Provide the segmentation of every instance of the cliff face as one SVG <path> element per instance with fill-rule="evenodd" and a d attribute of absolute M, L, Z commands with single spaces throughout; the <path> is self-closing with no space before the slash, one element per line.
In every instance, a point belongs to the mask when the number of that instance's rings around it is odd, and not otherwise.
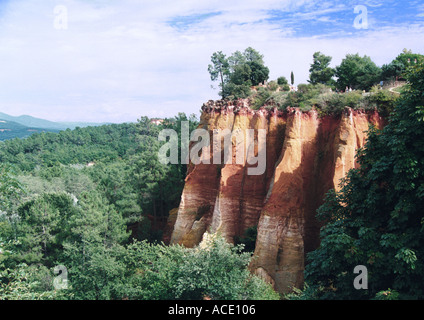
<path fill-rule="evenodd" d="M 331 116 L 319 117 L 316 111 L 304 113 L 297 109 L 290 109 L 286 112 L 264 108 L 254 111 L 250 109 L 246 100 L 239 100 L 234 102 L 211 101 L 204 105 L 199 127 L 209 131 L 211 139 L 214 132 L 227 129 L 233 133 L 232 142 L 233 158 L 231 163 L 213 164 L 211 151 L 211 164 L 190 165 L 185 185 L 170 241 L 171 244 L 179 243 L 189 247 L 199 244 L 206 233 L 220 233 L 230 242 L 243 235 L 248 228 L 257 226 L 255 258 L 250 266 L 251 270 L 273 284 L 278 292 L 290 292 L 290 287 L 302 285 L 306 253 L 316 248 L 319 243 L 319 230 L 321 226 L 315 218 L 316 210 L 322 203 L 325 193 L 332 188 L 338 189 L 339 179 L 344 177 L 348 170 L 357 166 L 355 159 L 356 150 L 364 145 L 369 124 L 373 124 L 381 129 L 385 121 L 375 112 L 361 112 L 346 108 L 341 116 Z M 240 144 L 246 136 L 246 129 L 263 129 L 266 133 L 266 170 L 260 175 L 247 174 L 249 167 L 255 167 L 245 162 L 237 165 L 235 153 Z M 222 148 L 214 146 L 214 152 L 222 152 Z M 255 156 L 259 151 L 255 144 Z"/>

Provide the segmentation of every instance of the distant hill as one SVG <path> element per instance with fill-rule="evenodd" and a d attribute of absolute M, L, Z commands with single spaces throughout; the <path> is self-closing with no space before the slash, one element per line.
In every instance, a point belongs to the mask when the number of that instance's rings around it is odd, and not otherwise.
<path fill-rule="evenodd" d="M 24 125 L 24 126 L 34 128 L 50 129 L 57 130 L 75 129 L 77 127 L 100 126 L 108 123 L 74 122 L 55 122 L 26 115 L 16 116 L 11 116 L 7 114 L 0 112 L 0 119 L 13 122 Z"/>
<path fill-rule="evenodd" d="M 0 141 L 16 138 L 23 138 L 27 137 L 33 133 L 40 132 L 57 132 L 68 129 L 68 128 L 72 130 L 78 127 L 99 126 L 107 123 L 98 123 L 76 122 L 55 122 L 30 116 L 29 115 L 13 116 L 0 112 Z"/>
<path fill-rule="evenodd" d="M 39 128 L 29 127 L 16 122 L 1 119 L 0 115 L 0 141 L 8 140 L 15 138 L 25 138 L 30 136 L 31 134 L 43 132 L 59 132 L 60 130 L 55 129 Z"/>

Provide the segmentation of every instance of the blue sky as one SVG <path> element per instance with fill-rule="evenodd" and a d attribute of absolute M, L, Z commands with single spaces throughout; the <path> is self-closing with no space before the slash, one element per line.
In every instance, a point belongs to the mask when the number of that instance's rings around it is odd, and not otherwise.
<path fill-rule="evenodd" d="M 333 57 L 332 65 L 337 66 L 348 52 L 369 56 L 379 65 L 390 62 L 405 48 L 424 55 L 424 1 L 359 0 L 353 1 L 281 0 L 216 0 L 212 1 L 186 0 L 158 0 L 154 1 L 132 0 L 16 0 L 10 1 L 0 0 L 0 111 L 14 115 L 28 114 L 55 121 L 82 121 L 113 122 L 136 121 L 140 116 L 169 117 L 181 112 L 199 114 L 200 107 L 207 100 L 219 98 L 217 90 L 212 89 L 207 67 L 213 51 L 222 51 L 228 55 L 237 50 L 241 51 L 250 46 L 263 53 L 266 65 L 271 69 L 270 78 L 275 79 L 280 76 L 288 77 L 293 69 L 296 84 L 306 82 L 313 52 L 320 51 Z M 368 21 L 367 28 L 361 29 L 353 25 L 360 15 Z M 367 11 L 354 11 L 359 6 Z"/>

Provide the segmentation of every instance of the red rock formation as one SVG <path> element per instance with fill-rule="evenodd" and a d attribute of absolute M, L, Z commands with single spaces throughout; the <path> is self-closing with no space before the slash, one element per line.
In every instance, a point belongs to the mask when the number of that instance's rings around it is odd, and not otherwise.
<path fill-rule="evenodd" d="M 341 116 L 332 116 L 318 117 L 316 110 L 305 113 L 291 107 L 285 112 L 264 108 L 254 111 L 249 108 L 247 100 L 209 102 L 202 107 L 203 112 L 199 127 L 209 130 L 211 137 L 214 130 L 225 128 L 244 136 L 245 129 L 265 129 L 267 133 L 266 142 L 266 171 L 261 175 L 248 175 L 248 163 L 237 164 L 235 160 L 235 152 L 238 142 L 235 136 L 232 140 L 233 162 L 228 164 L 201 164 L 190 167 L 170 242 L 192 247 L 200 243 L 205 233 L 221 233 L 228 241 L 233 242 L 235 237 L 242 235 L 248 227 L 257 226 L 257 236 L 255 258 L 250 267 L 252 271 L 271 282 L 279 292 L 288 292 L 292 286 L 302 286 L 306 253 L 317 247 L 319 243 L 319 230 L 321 226 L 315 218 L 316 210 L 322 203 L 325 193 L 332 188 L 338 188 L 340 178 L 344 177 L 349 169 L 356 167 L 355 154 L 356 150 L 364 145 L 370 122 L 378 127 L 383 127 L 383 119 L 375 112 L 354 111 L 347 107 Z M 222 147 L 215 150 L 222 152 Z"/>

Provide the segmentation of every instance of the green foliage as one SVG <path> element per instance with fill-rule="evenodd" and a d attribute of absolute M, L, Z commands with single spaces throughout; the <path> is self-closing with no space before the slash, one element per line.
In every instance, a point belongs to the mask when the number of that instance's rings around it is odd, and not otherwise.
<path fill-rule="evenodd" d="M 151 124 L 149 118 L 141 118 L 135 126 L 118 126 L 81 129 L 60 133 L 55 136 L 48 134 L 37 135 L 24 141 L 16 140 L 9 141 L 2 145 L 0 153 L 4 160 L 16 164 L 18 176 L 14 177 L 9 167 L 2 171 L 1 196 L 8 211 L 0 214 L 0 263 L 2 299 L 90 299 L 178 299 L 183 297 L 193 299 L 202 298 L 204 293 L 213 298 L 273 299 L 279 297 L 268 285 L 258 278 L 251 275 L 247 268 L 251 254 L 240 254 L 240 247 L 234 248 L 221 242 L 208 251 L 151 244 L 147 241 L 131 243 L 128 228 L 137 223 L 139 232 L 131 235 L 139 239 L 158 240 L 160 235 L 154 235 L 155 219 L 150 222 L 146 215 L 165 219 L 169 210 L 178 206 L 185 177 L 186 165 L 165 166 L 158 161 L 157 152 L 160 146 L 157 136 L 161 128 L 171 128 L 181 132 L 181 121 L 190 121 L 190 131 L 197 127 L 196 117 L 181 115 L 172 119 L 166 119 L 161 126 Z M 52 267 L 63 264 L 68 270 L 68 289 L 53 291 Z M 116 140 L 111 145 L 101 146 L 92 141 L 106 141 L 95 133 L 103 134 L 105 130 Z M 27 193 L 20 197 L 11 197 L 13 192 L 20 196 L 20 184 Z M 88 149 L 97 156 L 87 158 L 82 151 Z M 53 155 L 51 144 L 55 146 L 58 154 Z M 103 150 L 108 150 L 109 157 L 103 157 Z M 93 161 L 93 166 L 85 165 L 88 160 Z M 137 136 L 132 139 L 125 134 Z"/>
<path fill-rule="evenodd" d="M 333 84 L 332 78 L 335 72 L 334 69 L 330 68 L 329 66 L 332 59 L 330 56 L 326 56 L 320 52 L 315 52 L 313 56 L 313 62 L 309 70 L 310 74 L 308 82 L 312 84 L 318 84 L 318 83 L 330 85 Z"/>
<path fill-rule="evenodd" d="M 371 128 L 366 146 L 358 152 L 359 169 L 351 170 L 341 185 L 342 189 L 339 193 L 333 191 L 328 193 L 325 203 L 318 210 L 318 217 L 327 223 L 321 230 L 322 241 L 319 248 L 309 254 L 305 274 L 308 285 L 307 294 L 322 299 L 380 299 L 386 297 L 404 299 L 423 299 L 424 249 L 423 223 L 424 201 L 424 143 L 422 137 L 424 133 L 421 114 L 417 115 L 417 106 L 424 106 L 424 67 L 420 65 L 413 68 L 407 75 L 409 85 L 398 101 L 389 123 L 381 132 Z M 354 277 L 353 270 L 356 265 L 365 265 L 368 270 L 369 290 L 356 290 L 352 285 Z M 394 289 L 386 291 L 387 287 Z"/>
<path fill-rule="evenodd" d="M 75 211 L 73 200 L 67 194 L 43 194 L 37 198 L 21 205 L 18 209 L 19 223 L 17 223 L 16 238 L 19 244 L 12 249 L 14 253 L 10 255 L 8 264 L 14 264 L 23 262 L 29 264 L 41 263 L 49 267 L 53 266 L 54 261 L 59 258 L 63 248 L 61 242 L 68 234 L 68 220 Z"/>
<path fill-rule="evenodd" d="M 400 78 L 405 71 L 405 65 L 401 62 L 397 60 L 393 60 L 390 64 L 384 64 L 382 67 L 382 79 L 390 81 L 394 81 Z"/>
<path fill-rule="evenodd" d="M 371 90 L 371 95 L 367 96 L 366 101 L 371 107 L 375 106 L 378 109 L 381 116 L 388 117 L 393 111 L 395 107 L 397 101 L 399 97 L 399 95 L 388 90 L 380 89 L 373 87 Z"/>
<path fill-rule="evenodd" d="M 405 80 L 405 74 L 408 68 L 412 67 L 418 64 L 424 63 L 424 56 L 420 54 L 416 54 L 412 53 L 412 51 L 404 49 L 402 53 L 397 56 L 391 63 L 383 65 L 382 68 L 382 79 L 390 81 L 401 80 Z"/>
<path fill-rule="evenodd" d="M 288 81 L 286 77 L 282 76 L 278 78 L 277 81 L 278 85 L 282 86 L 287 85 L 288 85 Z"/>
<path fill-rule="evenodd" d="M 279 87 L 278 83 L 275 81 L 270 81 L 267 86 L 267 89 L 272 92 L 277 91 L 277 90 Z"/>
<path fill-rule="evenodd" d="M 57 132 L 60 130 L 52 129 L 33 128 L 11 121 L 7 121 L 2 118 L 0 113 L 0 141 L 16 138 L 24 138 L 28 137 L 33 134 L 47 131 L 52 132 Z"/>
<path fill-rule="evenodd" d="M 229 64 L 228 60 L 225 55 L 220 51 L 212 54 L 211 59 L 212 64 L 209 64 L 208 69 L 212 81 L 216 81 L 218 79 L 220 80 L 220 84 L 221 90 L 222 91 L 224 87 L 224 77 L 227 78 L 229 74 Z"/>
<path fill-rule="evenodd" d="M 159 147 L 157 136 L 161 128 L 172 128 L 180 132 L 179 128 L 181 121 L 190 121 L 190 131 L 196 127 L 197 121 L 193 115 L 188 118 L 185 114 L 181 114 L 173 119 L 165 119 L 161 127 L 151 123 L 149 118 L 143 116 L 137 124 L 125 124 L 95 127 L 63 131 L 58 134 L 47 133 L 36 135 L 24 140 L 16 139 L 4 142 L 0 146 L 0 157 L 3 163 L 12 163 L 15 169 L 17 183 L 25 190 L 25 194 L 19 193 L 20 198 L 9 194 L 7 204 L 16 207 L 25 202 L 32 200 L 45 193 L 65 193 L 78 200 L 81 193 L 97 190 L 105 196 L 109 203 L 113 205 L 133 230 L 144 230 L 133 235 L 139 238 L 160 238 L 160 234 L 151 229 L 161 226 L 154 221 L 164 221 L 170 210 L 178 206 L 186 171 L 186 165 L 164 166 L 157 161 L 157 151 Z M 152 226 L 147 218 L 147 214 L 154 216 Z"/>
<path fill-rule="evenodd" d="M 67 221 L 70 235 L 63 241 L 63 256 L 61 263 L 69 269 L 69 280 L 72 287 L 70 291 L 76 299 L 113 299 L 116 288 L 122 281 L 125 268 L 121 257 L 124 249 L 123 244 L 127 242 L 129 235 L 126 230 L 125 219 L 97 193 L 92 192 L 83 194 L 79 202 L 79 207 L 73 216 L 69 217 Z"/>
<path fill-rule="evenodd" d="M 382 291 L 378 292 L 376 295 L 375 300 L 398 300 L 399 298 L 399 294 L 397 291 L 389 289 Z"/>
<path fill-rule="evenodd" d="M 253 226 L 246 229 L 242 236 L 238 237 L 235 237 L 234 243 L 243 245 L 243 250 L 247 252 L 254 252 L 256 244 L 257 234 L 257 226 Z"/>
<path fill-rule="evenodd" d="M 35 266 L 29 266 L 25 264 L 20 264 L 13 269 L 7 268 L 0 271 L 0 300 L 58 300 L 64 298 L 63 291 L 54 290 L 52 286 L 52 282 L 46 283 L 48 277 L 43 279 L 43 276 L 48 276 L 48 271 L 45 267 Z"/>
<path fill-rule="evenodd" d="M 269 76 L 269 68 L 264 65 L 263 57 L 259 52 L 249 46 L 243 53 L 239 51 L 234 52 L 228 59 L 221 51 L 213 53 L 211 60 L 212 64 L 209 65 L 208 70 L 211 76 L 211 80 L 214 81 L 220 78 L 220 94 L 224 100 L 224 98 L 228 98 L 235 99 L 248 97 L 250 93 L 250 87 L 255 86 L 267 80 Z"/>
<path fill-rule="evenodd" d="M 337 79 L 336 85 L 339 90 L 345 90 L 346 87 L 354 89 L 363 90 L 369 91 L 373 85 L 379 82 L 381 74 L 381 69 L 375 65 L 369 56 L 360 57 L 359 54 L 348 54 L 342 61 L 340 65 L 336 67 L 335 75 Z"/>
<path fill-rule="evenodd" d="M 251 258 L 251 253 L 241 253 L 242 247 L 229 245 L 223 238 L 217 238 L 208 243 L 206 247 L 186 248 L 179 246 L 166 246 L 158 244 L 150 244 L 146 242 L 137 242 L 129 246 L 125 262 L 136 271 L 130 279 L 129 285 L 124 289 L 126 296 L 130 299 L 148 299 L 152 300 L 163 299 L 169 300 L 178 299 L 198 300 L 205 298 L 231 300 L 260 299 L 267 300 L 278 299 L 279 295 L 273 291 L 270 286 L 249 272 L 247 268 Z"/>
<path fill-rule="evenodd" d="M 63 165 L 85 165 L 94 160 L 98 161 L 109 162 L 120 157 L 124 157 L 133 151 L 136 145 L 135 137 L 137 136 L 137 129 L 135 124 L 113 124 L 97 127 L 78 128 L 72 131 L 68 129 L 57 133 L 48 133 L 34 134 L 26 139 L 15 139 L 6 141 L 0 145 L 0 162 L 5 163 L 16 164 L 17 170 L 26 171 L 33 171 L 37 168 L 42 167 L 42 168 L 55 166 L 59 163 Z"/>
<path fill-rule="evenodd" d="M 249 96 L 251 92 L 251 85 L 246 83 L 239 85 L 229 82 L 225 87 L 223 91 L 223 95 L 224 97 L 232 100 L 241 99 L 249 97 Z"/>
<path fill-rule="evenodd" d="M 271 94 L 270 90 L 264 87 L 259 87 L 257 90 L 257 92 L 253 97 L 251 104 L 253 109 L 258 109 L 266 104 L 267 101 L 269 101 Z"/>
<path fill-rule="evenodd" d="M 283 91 L 273 92 L 264 87 L 258 88 L 256 93 L 251 96 L 252 106 L 256 109 L 268 104 L 283 110 L 289 107 L 297 107 L 304 111 L 308 111 L 314 108 L 318 111 L 321 116 L 329 114 L 340 114 L 346 107 L 350 107 L 354 109 L 359 109 L 370 110 L 377 109 L 382 116 L 388 116 L 393 110 L 399 95 L 387 90 L 372 88 L 371 92 L 364 94 L 357 90 L 344 93 L 338 93 L 333 91 L 331 87 L 323 84 L 298 84 L 298 91 L 287 92 Z"/>
<path fill-rule="evenodd" d="M 8 164 L 0 163 L 0 211 L 10 209 L 11 204 L 10 200 L 18 197 L 22 192 L 22 187 L 19 182 L 14 176 L 14 171 L 12 166 Z"/>

